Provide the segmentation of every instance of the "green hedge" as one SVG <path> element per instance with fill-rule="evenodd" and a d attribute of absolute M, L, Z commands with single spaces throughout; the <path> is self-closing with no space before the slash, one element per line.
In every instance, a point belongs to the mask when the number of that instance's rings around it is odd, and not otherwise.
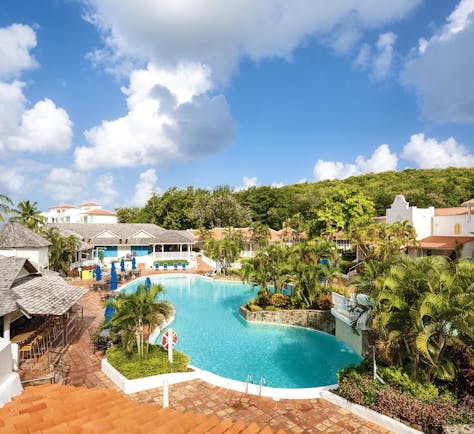
<path fill-rule="evenodd" d="M 149 345 L 148 353 L 144 357 L 140 357 L 135 353 L 130 356 L 126 354 L 121 345 L 115 345 L 107 350 L 106 355 L 108 362 L 123 375 L 128 379 L 134 379 L 173 372 L 187 372 L 188 366 L 190 360 L 188 356 L 176 350 L 173 350 L 173 362 L 170 367 L 168 360 L 168 351 L 161 346 L 157 345 Z"/>

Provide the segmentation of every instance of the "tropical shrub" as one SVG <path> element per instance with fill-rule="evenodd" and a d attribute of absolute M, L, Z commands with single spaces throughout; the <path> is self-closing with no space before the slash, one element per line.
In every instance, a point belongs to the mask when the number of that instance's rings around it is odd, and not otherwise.
<path fill-rule="evenodd" d="M 171 365 L 168 360 L 168 351 L 158 345 L 150 345 L 149 349 L 146 355 L 142 357 L 135 353 L 130 355 L 124 348 L 119 345 L 115 345 L 107 350 L 106 355 L 108 362 L 128 379 L 133 379 L 173 372 L 187 372 L 188 366 L 190 360 L 188 356 L 176 350 L 173 350 L 173 361 Z"/>
<path fill-rule="evenodd" d="M 439 430 L 443 424 L 465 424 L 474 422 L 474 408 L 468 397 L 456 404 L 452 400 L 443 398 L 432 398 L 425 401 L 410 396 L 394 384 L 382 384 L 372 378 L 372 374 L 367 369 L 368 363 L 364 366 L 344 369 L 338 373 L 338 385 L 337 394 L 355 403 L 366 406 L 390 417 L 399 419 L 427 432 L 431 432 L 432 429 Z M 428 394 L 433 390 L 428 386 Z M 408 382 L 402 381 L 406 388 Z M 418 390 L 422 385 L 414 387 Z"/>
<path fill-rule="evenodd" d="M 288 305 L 289 299 L 288 295 L 277 293 L 270 295 L 270 305 L 278 308 L 284 308 Z"/>

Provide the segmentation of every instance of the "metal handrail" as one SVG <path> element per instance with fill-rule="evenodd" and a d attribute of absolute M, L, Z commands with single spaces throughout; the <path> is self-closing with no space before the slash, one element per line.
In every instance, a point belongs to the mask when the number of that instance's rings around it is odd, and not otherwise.
<path fill-rule="evenodd" d="M 245 390 L 246 393 L 248 393 L 248 388 L 250 381 L 253 385 L 254 384 L 253 382 L 253 378 L 251 373 L 249 372 L 247 376 Z"/>
<path fill-rule="evenodd" d="M 265 386 L 266 388 L 266 379 L 264 375 L 262 375 L 260 379 L 259 392 L 259 396 L 261 396 L 262 391 L 262 387 Z"/>

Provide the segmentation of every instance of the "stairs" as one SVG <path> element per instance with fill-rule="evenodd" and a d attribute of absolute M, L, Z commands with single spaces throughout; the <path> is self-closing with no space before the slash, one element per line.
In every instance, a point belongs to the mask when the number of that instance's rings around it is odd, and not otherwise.
<path fill-rule="evenodd" d="M 0 433 L 27 433 L 61 434 L 94 433 L 120 434 L 125 433 L 171 433 L 175 434 L 188 433 L 274 433 L 269 427 L 261 429 L 255 422 L 247 426 L 241 421 L 235 422 L 228 418 L 221 419 L 214 415 L 208 416 L 153 406 L 132 400 L 118 392 L 104 389 L 91 389 L 80 387 L 53 385 L 42 385 L 26 388 L 22 394 L 0 408 Z"/>

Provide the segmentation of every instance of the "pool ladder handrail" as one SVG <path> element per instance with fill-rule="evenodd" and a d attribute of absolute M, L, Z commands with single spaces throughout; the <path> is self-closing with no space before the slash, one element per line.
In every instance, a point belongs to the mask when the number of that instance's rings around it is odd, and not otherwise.
<path fill-rule="evenodd" d="M 259 396 L 261 396 L 262 391 L 262 387 L 266 386 L 267 382 L 266 384 L 266 379 L 264 375 L 262 375 L 260 379 L 259 388 Z"/>
<path fill-rule="evenodd" d="M 253 378 L 251 373 L 249 372 L 247 376 L 245 388 L 245 393 L 248 393 L 248 388 L 250 381 L 253 385 L 254 384 L 253 382 Z"/>

